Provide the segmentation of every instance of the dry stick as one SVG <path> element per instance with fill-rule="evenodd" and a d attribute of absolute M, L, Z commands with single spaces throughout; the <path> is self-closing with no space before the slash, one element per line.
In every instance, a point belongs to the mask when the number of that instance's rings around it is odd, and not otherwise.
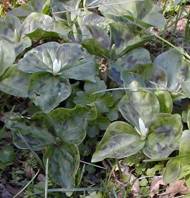
<path fill-rule="evenodd" d="M 73 188 L 69 189 L 65 188 L 60 188 L 48 189 L 48 192 L 54 193 L 55 192 L 65 192 L 63 193 L 72 192 L 78 192 L 93 191 L 103 191 L 103 189 L 99 188 L 94 188 L 96 187 L 92 188 Z"/>
<path fill-rule="evenodd" d="M 33 150 L 29 144 L 27 142 L 24 137 L 24 135 L 23 137 L 21 133 L 19 133 L 19 135 L 20 137 L 27 147 L 31 152 L 34 156 L 42 168 L 44 169 L 43 163 L 42 162 L 37 153 L 34 151 Z"/>
<path fill-rule="evenodd" d="M 45 198 L 48 198 L 48 169 L 49 161 L 48 157 L 46 161 L 46 165 L 45 178 Z"/>
<path fill-rule="evenodd" d="M 138 92 L 148 90 L 155 91 L 159 89 L 160 91 L 164 91 L 173 92 L 174 94 L 174 91 L 166 88 L 152 88 L 144 87 L 136 89 L 121 87 L 117 88 L 114 88 L 108 89 L 97 91 L 92 93 L 93 95 L 101 93 L 109 92 L 114 91 L 123 91 Z M 181 92 L 177 92 L 176 90 L 175 94 L 179 93 Z"/>
<path fill-rule="evenodd" d="M 80 162 L 88 165 L 96 167 L 102 169 L 106 170 L 106 168 L 101 166 L 97 165 L 87 162 L 86 162 L 82 160 L 80 160 Z"/>
<path fill-rule="evenodd" d="M 23 188 L 14 196 L 12 197 L 14 198 L 18 197 L 27 187 L 31 184 L 38 175 L 40 171 L 39 169 L 36 174 L 34 176 L 24 187 L 25 188 Z"/>

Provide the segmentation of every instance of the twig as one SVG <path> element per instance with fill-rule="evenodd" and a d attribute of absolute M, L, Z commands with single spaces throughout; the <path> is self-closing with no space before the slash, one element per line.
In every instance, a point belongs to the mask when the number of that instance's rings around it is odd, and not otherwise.
<path fill-rule="evenodd" d="M 106 168 L 98 165 L 96 165 L 92 163 L 86 162 L 82 160 L 80 160 L 80 162 L 88 165 L 96 167 L 102 169 L 106 170 Z"/>
<path fill-rule="evenodd" d="M 48 189 L 48 192 L 52 193 L 57 192 L 65 192 L 63 193 L 70 192 L 78 192 L 93 191 L 103 191 L 103 189 L 99 188 L 94 188 L 96 187 L 92 188 L 73 188 L 69 189 L 65 188 L 60 188 Z"/>
<path fill-rule="evenodd" d="M 48 198 L 48 168 L 49 164 L 49 160 L 47 157 L 46 164 L 45 179 L 45 198 Z"/>
<path fill-rule="evenodd" d="M 24 187 L 25 188 L 23 188 L 14 196 L 12 197 L 14 198 L 18 197 L 28 186 L 32 183 L 39 173 L 40 171 L 39 169 L 36 174 L 34 176 Z"/>

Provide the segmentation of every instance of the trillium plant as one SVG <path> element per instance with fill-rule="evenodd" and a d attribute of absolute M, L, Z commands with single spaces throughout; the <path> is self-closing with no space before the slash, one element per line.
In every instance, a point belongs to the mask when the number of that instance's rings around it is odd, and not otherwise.
<path fill-rule="evenodd" d="M 29 150 L 38 156 L 40 165 L 45 168 L 47 160 L 49 160 L 48 170 L 49 176 L 55 184 L 67 189 L 79 186 L 78 178 L 81 171 L 81 158 L 92 164 L 104 160 L 127 159 L 131 156 L 141 154 L 144 160 L 161 161 L 165 159 L 167 163 L 163 173 L 165 181 L 169 183 L 190 174 L 187 170 L 188 164 L 188 156 L 190 152 L 190 109 L 176 110 L 175 103 L 190 98 L 190 57 L 183 49 L 173 46 L 162 38 L 162 34 L 167 25 L 166 20 L 159 5 L 150 0 L 122 0 L 118 2 L 113 0 L 69 0 L 65 1 L 57 0 L 52 1 L 46 0 L 39 1 L 32 0 L 27 3 L 11 10 L 4 16 L 0 18 L 0 89 L 1 93 L 25 102 L 24 111 L 16 107 L 5 111 L 2 116 L 3 125 L 11 134 L 11 138 L 16 148 Z M 164 45 L 160 53 L 151 53 L 149 44 L 155 43 Z M 92 146 L 89 153 L 85 149 L 86 142 L 90 145 L 93 140 Z"/>

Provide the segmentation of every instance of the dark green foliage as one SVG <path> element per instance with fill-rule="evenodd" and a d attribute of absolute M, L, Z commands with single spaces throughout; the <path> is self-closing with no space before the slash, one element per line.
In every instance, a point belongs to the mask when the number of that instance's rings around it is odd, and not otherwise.
<path fill-rule="evenodd" d="M 190 56 L 182 49 L 174 46 L 168 41 L 161 37 L 167 24 L 165 18 L 157 4 L 150 0 L 119 1 L 111 0 L 102 1 L 82 0 L 52 1 L 46 0 L 40 1 L 32 0 L 27 3 L 13 9 L 0 19 L 0 91 L 13 100 L 23 101 L 21 107 L 16 103 L 13 108 L 2 104 L 0 116 L 2 126 L 0 137 L 4 138 L 6 133 L 11 133 L 10 139 L 18 149 L 29 149 L 37 158 L 42 167 L 49 161 L 48 172 L 50 179 L 57 185 L 67 189 L 79 187 L 82 179 L 85 174 L 85 165 L 82 169 L 81 163 L 84 159 L 94 162 L 100 162 L 108 159 L 109 164 L 115 159 L 125 159 L 129 165 L 131 158 L 141 155 L 142 160 L 136 164 L 140 164 L 145 159 L 158 161 L 169 159 L 163 172 L 164 180 L 169 183 L 180 178 L 186 178 L 190 175 L 188 158 L 190 139 L 190 111 L 186 109 L 175 113 L 175 102 L 190 98 Z M 12 165 L 15 159 L 14 149 L 12 145 L 0 145 L 1 149 L 0 160 L 0 169 L 4 170 L 8 166 Z M 155 53 L 147 46 L 152 44 L 156 37 L 158 44 L 165 44 L 159 53 Z M 101 183 L 96 179 L 105 172 L 87 168 L 87 172 L 92 172 L 96 175 L 93 180 L 94 184 Z M 161 174 L 163 164 L 153 170 L 146 165 L 140 165 L 144 171 L 147 167 L 149 172 L 159 170 Z M 146 193 L 147 191 L 148 180 L 141 180 L 141 185 Z M 103 197 L 102 193 L 92 193 L 92 197 Z M 186 27 L 186 38 L 189 38 L 188 31 L 189 23 Z M 2 141 L 7 141 L 6 137 Z"/>

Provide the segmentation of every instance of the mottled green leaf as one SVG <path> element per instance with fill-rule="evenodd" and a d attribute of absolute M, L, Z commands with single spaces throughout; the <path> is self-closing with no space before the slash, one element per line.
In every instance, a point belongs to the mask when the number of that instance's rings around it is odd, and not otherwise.
<path fill-rule="evenodd" d="M 20 20 L 16 17 L 12 15 L 8 15 L 0 19 L 0 37 L 2 37 L 9 40 L 13 42 L 19 41 L 20 37 L 19 32 L 21 25 L 21 24 Z"/>
<path fill-rule="evenodd" d="M 77 171 L 79 167 L 80 162 L 80 158 L 78 148 L 73 144 L 63 143 L 62 145 L 55 147 L 50 147 L 48 152 L 49 152 L 46 156 L 49 160 L 49 173 L 53 181 L 65 188 L 70 188 L 74 187 L 75 183 L 75 178 Z"/>
<path fill-rule="evenodd" d="M 11 43 L 5 40 L 1 39 L 0 40 L 0 77 L 3 74 L 8 67 L 12 66 L 12 65 L 14 62 L 16 57 L 14 47 Z"/>
<path fill-rule="evenodd" d="M 184 60 L 182 55 L 176 50 L 175 49 L 171 49 L 161 54 L 155 59 L 154 64 L 153 80 L 157 85 L 158 86 L 162 88 L 168 88 L 173 91 L 178 91 L 181 87 L 182 82 L 187 79 L 189 69 L 188 68 L 187 64 Z"/>
<path fill-rule="evenodd" d="M 156 95 L 159 101 L 160 105 L 160 112 L 163 113 L 172 113 L 173 107 L 173 101 L 171 96 L 169 92 L 168 91 L 164 91 L 158 90 L 159 91 L 155 91 L 155 95 Z"/>
<path fill-rule="evenodd" d="M 53 31 L 46 31 L 39 28 L 38 28 L 32 32 L 27 34 L 27 35 L 30 39 L 34 41 L 38 41 L 42 39 L 53 39 L 51 40 L 58 39 L 60 37 L 59 34 Z"/>
<path fill-rule="evenodd" d="M 163 175 L 164 179 L 165 182 L 169 184 L 173 182 L 179 178 L 181 171 L 181 163 L 179 159 L 172 159 L 167 162 L 165 170 Z"/>
<path fill-rule="evenodd" d="M 30 33 L 36 30 L 37 29 L 41 29 L 45 31 L 52 31 L 54 28 L 54 22 L 53 18 L 50 17 L 50 16 L 40 13 L 32 12 L 34 13 L 32 13 L 28 16 L 26 18 L 23 22 L 21 28 L 21 35 L 25 35 Z"/>
<path fill-rule="evenodd" d="M 149 51 L 143 48 L 136 48 L 120 58 L 119 58 L 115 61 L 110 63 L 110 70 L 109 74 L 112 80 L 113 80 L 119 83 L 120 84 L 124 84 L 125 87 L 128 86 L 130 80 L 128 79 L 134 75 L 139 76 L 139 78 L 144 79 L 148 79 L 150 75 L 151 69 L 152 71 L 152 65 L 151 67 L 152 62 L 151 60 Z M 127 73 L 128 75 L 126 79 L 126 77 Z"/>
<path fill-rule="evenodd" d="M 11 42 L 15 49 L 16 55 L 20 54 L 26 48 L 31 46 L 31 40 L 27 37 L 24 36 L 26 35 L 21 35 L 21 31 L 20 33 L 21 28 L 21 24 L 20 20 L 16 17 L 12 15 L 7 15 L 7 16 L 1 19 L 0 20 L 0 37 L 1 37 Z"/>
<path fill-rule="evenodd" d="M 133 127 L 126 123 L 121 121 L 116 121 L 109 125 L 102 139 L 98 145 L 94 154 L 93 153 L 92 162 L 96 162 L 104 160 L 106 158 L 116 158 L 118 159 L 130 156 L 135 154 L 141 150 L 144 146 L 144 142 L 140 137 Z"/>
<path fill-rule="evenodd" d="M 190 108 L 187 113 L 187 121 L 188 129 L 190 129 Z"/>
<path fill-rule="evenodd" d="M 109 47 L 110 43 L 110 40 L 108 34 L 108 29 L 109 25 L 106 20 L 106 18 L 94 12 L 90 12 L 90 11 L 85 10 L 80 12 L 80 15 L 76 15 L 77 23 L 80 29 L 81 33 L 81 40 L 84 41 L 87 39 L 93 39 L 93 38 L 98 41 L 99 41 L 100 46 L 104 47 L 105 48 Z M 73 31 L 75 31 L 74 28 Z M 104 39 L 106 40 L 103 40 Z"/>
<path fill-rule="evenodd" d="M 159 113 L 160 109 L 159 101 L 158 100 L 156 96 L 152 93 L 148 91 L 142 90 L 138 90 L 140 91 L 133 91 L 126 94 L 121 100 L 119 104 L 119 110 L 124 118 L 139 130 L 141 129 L 139 121 L 141 119 L 144 123 L 145 127 L 148 128 L 149 126 L 155 118 L 158 113 Z"/>
<path fill-rule="evenodd" d="M 57 76 L 54 76 L 50 74 L 46 73 L 37 73 L 32 75 L 29 88 L 29 96 L 34 103 L 36 105 L 40 107 L 44 112 L 48 112 L 52 110 L 56 107 L 63 101 L 69 97 L 71 93 L 71 86 L 68 80 L 61 79 Z"/>
<path fill-rule="evenodd" d="M 79 144 L 82 142 L 86 135 L 87 120 L 94 119 L 96 118 L 96 109 L 93 107 L 88 107 L 76 106 L 76 107 L 72 109 L 60 108 L 57 109 L 51 112 L 50 112 L 49 116 L 50 116 L 55 129 L 56 135 L 62 139 L 66 142 L 75 144 Z"/>
<path fill-rule="evenodd" d="M 186 97 L 190 98 L 190 80 L 186 79 L 188 80 L 186 80 L 183 82 L 182 83 L 182 87 L 183 93 Z"/>
<path fill-rule="evenodd" d="M 21 54 L 24 50 L 30 47 L 31 47 L 32 43 L 32 42 L 29 37 L 24 36 L 24 37 L 21 38 L 19 42 L 14 43 L 16 55 L 17 55 Z"/>
<path fill-rule="evenodd" d="M 28 90 L 30 82 L 30 75 L 20 71 L 15 67 L 11 67 L 3 76 L 0 80 L 0 89 L 1 91 L 6 93 L 10 95 L 13 95 L 19 97 L 28 97 Z"/>
<path fill-rule="evenodd" d="M 134 30 L 135 30 L 135 27 L 133 26 L 128 25 L 120 23 L 111 23 L 110 25 L 110 29 L 111 35 L 112 45 L 114 45 L 114 48 L 113 48 L 118 56 L 124 55 L 128 50 L 133 50 L 131 49 L 136 48 L 142 46 L 143 40 L 143 38 L 138 35 Z"/>
<path fill-rule="evenodd" d="M 34 117 L 29 118 L 20 116 L 14 117 L 10 117 L 6 122 L 6 127 L 10 129 L 12 133 L 13 137 L 14 144 L 19 148 L 24 149 L 28 149 L 39 150 L 43 149 L 47 145 L 55 143 L 55 139 L 53 135 L 54 131 L 53 127 L 52 127 L 51 123 L 46 115 L 42 113 L 38 113 L 33 116 Z"/>
<path fill-rule="evenodd" d="M 80 1 L 81 0 L 68 0 L 64 1 L 60 0 L 54 0 L 52 3 L 52 8 L 54 12 L 63 11 L 65 11 L 74 10 L 78 8 Z"/>
<path fill-rule="evenodd" d="M 149 133 L 146 142 L 144 150 L 143 149 L 144 154 L 150 158 L 154 158 L 155 159 L 164 158 L 168 157 L 171 153 L 177 149 L 178 149 L 179 141 L 182 131 L 182 127 L 181 116 L 177 114 L 174 114 L 160 113 L 152 123 L 149 128 Z"/>
<path fill-rule="evenodd" d="M 25 54 L 24 58 L 19 61 L 18 65 L 19 69 L 25 72 L 29 73 L 33 73 L 42 71 L 51 73 L 56 76 L 60 76 L 65 79 L 72 78 L 70 79 L 95 81 L 96 70 L 95 63 L 92 57 L 83 50 L 79 44 L 69 43 L 61 44 L 54 42 L 48 42 L 30 50 L 29 52 Z"/>
<path fill-rule="evenodd" d="M 0 169 L 4 169 L 5 167 L 10 165 L 13 164 L 15 157 L 15 155 L 13 147 L 9 145 L 5 145 L 7 146 L 3 146 L 1 149 L 0 156 Z"/>
<path fill-rule="evenodd" d="M 134 1 L 128 0 L 129 1 L 124 0 L 120 0 L 117 2 L 116 2 L 113 0 L 106 0 L 99 8 L 102 14 L 109 17 L 113 15 L 114 16 L 123 16 L 132 17 L 143 22 L 143 23 L 148 24 L 152 26 L 155 26 L 160 28 L 164 28 L 165 24 L 165 20 L 163 15 L 160 13 L 160 9 L 159 8 L 153 1 L 149 0 L 132 0 Z"/>
<path fill-rule="evenodd" d="M 111 40 L 110 39 L 107 33 L 107 32 L 100 28 L 96 26 L 88 25 L 87 27 L 93 38 L 87 39 L 83 41 L 82 45 L 87 49 L 89 53 L 99 56 L 104 57 L 109 57 L 110 55 Z"/>
<path fill-rule="evenodd" d="M 190 130 L 185 130 L 185 132 L 184 130 L 180 139 L 179 150 L 179 154 L 183 156 L 186 155 L 187 155 L 186 157 L 189 162 L 190 148 Z"/>
<path fill-rule="evenodd" d="M 24 18 L 26 17 L 33 12 L 43 12 L 44 6 L 46 4 L 47 0 L 33 0 L 29 1 L 18 7 L 11 9 L 11 11 L 9 11 L 10 14 L 16 16 L 20 18 Z"/>

